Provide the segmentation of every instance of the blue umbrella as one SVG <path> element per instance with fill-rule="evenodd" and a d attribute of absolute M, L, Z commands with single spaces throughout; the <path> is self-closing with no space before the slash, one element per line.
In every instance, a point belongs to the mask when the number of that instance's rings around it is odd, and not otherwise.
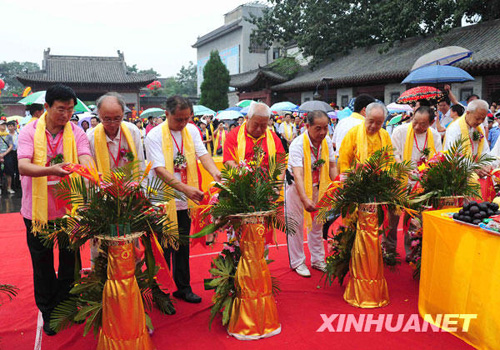
<path fill-rule="evenodd" d="M 194 115 L 215 115 L 216 113 L 216 112 L 207 107 L 206 107 L 202 105 L 194 105 L 193 107 L 193 111 Z"/>
<path fill-rule="evenodd" d="M 240 112 L 242 109 L 242 107 L 234 106 L 236 107 L 230 107 L 225 109 L 225 111 L 233 111 Z"/>
<path fill-rule="evenodd" d="M 337 112 L 337 116 L 338 120 L 340 120 L 350 116 L 353 112 L 349 107 L 347 107 L 342 110 Z"/>
<path fill-rule="evenodd" d="M 244 115 L 245 115 L 247 114 L 249 110 L 249 106 L 242 108 L 239 112 Z"/>
<path fill-rule="evenodd" d="M 296 111 L 298 107 L 298 106 L 288 101 L 282 101 L 284 102 L 279 102 L 272 105 L 270 108 L 273 111 Z"/>
<path fill-rule="evenodd" d="M 401 84 L 410 83 L 414 84 L 427 83 L 445 83 L 458 82 L 473 81 L 474 79 L 471 75 L 462 69 L 457 67 L 451 66 L 434 65 L 420 68 L 413 71 L 405 78 Z"/>

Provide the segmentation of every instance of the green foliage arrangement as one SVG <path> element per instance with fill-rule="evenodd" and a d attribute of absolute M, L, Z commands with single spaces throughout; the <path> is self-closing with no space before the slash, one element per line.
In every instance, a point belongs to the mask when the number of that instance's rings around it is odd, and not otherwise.
<path fill-rule="evenodd" d="M 6 294 L 10 301 L 11 300 L 17 295 L 19 288 L 18 288 L 15 286 L 8 284 L 0 284 L 0 294 Z M 2 304 L 0 301 L 0 307 Z"/>

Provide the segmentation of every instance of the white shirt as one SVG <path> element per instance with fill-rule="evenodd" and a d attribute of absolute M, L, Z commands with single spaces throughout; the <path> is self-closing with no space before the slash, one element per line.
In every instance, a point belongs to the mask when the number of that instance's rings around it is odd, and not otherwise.
<path fill-rule="evenodd" d="M 449 109 L 442 117 L 440 121 L 441 125 L 445 128 L 453 121 L 452 117 L 450 115 L 451 109 Z"/>
<path fill-rule="evenodd" d="M 337 157 L 339 156 L 339 152 L 342 142 L 342 141 L 349 130 L 363 122 L 362 120 L 355 118 L 350 116 L 339 121 L 334 131 L 333 138 L 333 144 L 334 142 L 336 147 L 335 156 Z"/>
<path fill-rule="evenodd" d="M 294 139 L 290 145 L 289 150 L 288 166 L 288 170 L 293 174 L 293 167 L 303 167 L 304 154 L 303 149 L 303 143 L 305 137 L 309 137 L 308 132 L 305 132 Z M 326 138 L 329 150 L 329 158 L 330 162 L 335 162 L 335 156 L 333 150 L 333 145 L 332 141 L 328 135 Z M 311 165 L 317 160 L 313 152 L 311 152 Z M 318 153 L 321 154 L 321 145 Z M 329 164 L 324 164 L 324 166 L 329 166 Z"/>
<path fill-rule="evenodd" d="M 129 151 L 128 143 L 126 139 L 121 133 L 121 128 L 119 128 L 117 134 L 114 139 L 110 139 L 106 134 L 106 140 L 108 148 L 110 155 L 110 169 L 114 169 L 117 167 L 113 160 L 113 156 L 116 158 L 121 148 Z M 140 163 L 139 167 L 141 171 L 145 171 L 144 156 L 144 152 L 143 145 L 141 141 L 141 136 L 139 130 L 134 124 L 124 121 L 123 122 L 130 132 L 137 152 L 137 156 Z M 96 157 L 94 143 L 94 138 L 95 128 L 87 129 L 87 137 L 89 141 L 92 155 L 95 161 Z M 122 167 L 128 160 L 121 158 L 118 163 L 118 167 Z"/>
<path fill-rule="evenodd" d="M 283 138 L 284 136 L 284 139 L 286 135 L 285 130 L 285 124 L 286 124 L 292 127 L 292 133 L 291 137 L 293 138 L 297 134 L 295 124 L 289 123 L 291 124 L 287 124 L 286 122 L 282 122 L 280 126 L 280 130 L 279 131 Z"/>
<path fill-rule="evenodd" d="M 444 150 L 450 149 L 456 141 L 462 139 L 462 136 L 460 126 L 460 122 L 456 121 L 449 126 L 446 131 L 446 138 L 444 146 Z M 489 146 L 487 140 L 485 140 L 483 149 L 481 155 L 486 154 L 490 152 Z M 473 155 L 477 155 L 479 141 L 473 141 Z M 472 138 L 472 135 L 475 129 L 470 127 L 468 127 L 470 137 Z M 484 135 L 484 128 L 481 128 Z"/>
<path fill-rule="evenodd" d="M 394 156 L 399 160 L 404 160 L 404 154 L 407 132 L 410 125 L 409 123 L 398 126 L 394 130 L 391 138 L 394 149 Z M 422 155 L 418 149 L 422 150 L 423 150 L 426 138 L 427 132 L 420 134 L 415 134 L 418 144 L 418 148 L 414 140 L 412 140 L 413 146 L 411 161 L 413 166 L 416 166 Z M 434 142 L 436 152 L 442 151 L 442 146 L 441 137 L 439 133 L 434 129 L 430 128 Z M 429 141 L 427 141 L 427 146 L 429 145 Z"/>
<path fill-rule="evenodd" d="M 147 135 L 145 140 L 146 156 L 147 160 L 152 163 L 152 169 L 159 167 L 165 167 L 165 161 L 163 151 L 163 146 L 162 133 L 163 123 L 168 123 L 168 120 L 151 129 L 151 130 Z M 193 141 L 196 155 L 198 158 L 208 153 L 202 141 L 199 129 L 194 125 L 189 122 L 186 126 L 187 130 L 190 134 Z M 187 200 L 183 194 L 183 200 L 175 199 L 177 210 L 184 210 L 188 209 Z M 183 148 L 182 143 L 182 135 L 181 131 L 171 131 L 171 134 L 181 149 Z M 173 158 L 174 160 L 179 152 L 178 151 L 175 142 L 173 141 Z M 181 174 L 177 172 L 174 172 L 174 177 L 181 182 Z M 153 177 L 157 176 L 156 173 L 153 171 L 149 174 Z"/>

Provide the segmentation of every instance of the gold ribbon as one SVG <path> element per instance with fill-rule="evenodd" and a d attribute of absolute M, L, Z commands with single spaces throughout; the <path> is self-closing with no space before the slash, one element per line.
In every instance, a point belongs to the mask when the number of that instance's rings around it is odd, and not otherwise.
<path fill-rule="evenodd" d="M 48 192 L 47 175 L 40 177 L 32 177 L 32 211 L 33 233 L 39 233 L 48 223 Z M 46 128 L 46 119 L 47 111 L 39 119 L 35 130 L 34 139 L 34 153 L 32 163 L 45 168 L 47 161 L 47 149 Z M 78 164 L 78 159 L 75 138 L 70 122 L 65 124 L 63 131 L 63 151 L 64 161 L 69 163 Z M 76 177 L 78 174 L 72 174 L 71 177 Z"/>
<path fill-rule="evenodd" d="M 104 127 L 102 124 L 98 124 L 95 128 L 94 133 L 94 146 L 98 170 L 105 176 L 109 176 L 111 172 L 111 165 Z M 130 152 L 132 152 L 134 157 L 134 161 L 138 159 L 137 155 L 137 151 L 131 134 L 127 126 L 122 121 L 120 129 L 125 138 L 129 148 Z M 138 173 L 137 165 L 133 171 Z M 120 154 L 120 148 L 117 153 Z"/>
<path fill-rule="evenodd" d="M 311 157 L 311 146 L 308 132 L 303 136 L 304 169 L 303 167 L 304 181 L 304 189 L 307 197 L 312 200 L 313 196 L 312 170 Z M 330 183 L 329 172 L 329 152 L 327 140 L 324 138 L 320 146 L 321 150 L 319 158 L 324 160 L 324 164 L 320 167 L 319 188 L 319 193 L 318 198 L 322 198 Z M 307 229 L 312 229 L 312 218 L 311 213 L 304 210 L 304 218 Z"/>
<path fill-rule="evenodd" d="M 458 119 L 459 124 L 461 132 L 461 139 L 465 139 L 464 148 L 466 155 L 473 155 L 472 152 L 472 144 L 471 137 L 469 133 L 469 128 L 467 123 L 466 122 L 466 114 L 463 115 L 463 116 Z M 484 145 L 484 138 L 485 140 L 483 129 L 482 131 L 482 126 L 478 126 L 480 127 L 473 128 L 477 131 L 483 136 L 479 142 L 478 146 L 477 155 L 481 155 Z"/>
<path fill-rule="evenodd" d="M 410 122 L 406 135 L 406 139 L 404 152 L 403 157 L 405 161 L 411 161 L 413 150 L 413 145 L 415 137 L 415 133 L 412 125 Z M 430 150 L 429 158 L 430 158 L 436 153 L 434 141 L 432 132 L 429 127 L 426 132 L 427 133 L 428 147 Z"/>
<path fill-rule="evenodd" d="M 222 136 L 220 135 L 221 133 L 220 131 L 217 131 L 217 135 L 215 139 L 213 154 L 213 156 L 216 156 L 216 153 L 219 147 L 219 139 L 221 139 L 221 146 L 223 149 L 226 137 L 226 131 L 224 130 L 222 130 Z"/>
<path fill-rule="evenodd" d="M 366 129 L 365 122 L 356 126 L 357 130 L 356 143 L 357 141 L 356 148 L 356 157 L 359 162 L 364 162 L 370 156 L 368 152 L 368 136 L 366 133 Z M 386 133 L 382 133 L 380 129 L 377 134 L 380 138 L 382 145 L 381 149 L 391 144 L 390 136 Z M 372 150 L 372 154 L 375 150 Z"/>

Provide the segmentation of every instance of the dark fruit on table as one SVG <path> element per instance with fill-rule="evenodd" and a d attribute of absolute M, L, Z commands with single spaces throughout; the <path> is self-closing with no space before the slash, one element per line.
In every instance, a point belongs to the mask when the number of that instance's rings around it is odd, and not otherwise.
<path fill-rule="evenodd" d="M 477 213 L 473 215 L 473 219 L 478 219 L 480 220 L 484 218 L 483 214 L 482 216 L 481 213 Z"/>
<path fill-rule="evenodd" d="M 479 207 L 481 211 L 486 211 L 488 208 L 488 204 L 490 203 L 484 202 L 482 203 L 481 203 L 477 206 Z"/>
<path fill-rule="evenodd" d="M 464 221 L 470 223 L 472 220 L 473 219 L 469 216 L 464 216 L 463 222 Z"/>
<path fill-rule="evenodd" d="M 469 208 L 469 212 L 472 214 L 475 214 L 480 212 L 480 208 L 477 206 L 472 206 Z"/>
<path fill-rule="evenodd" d="M 464 221 L 464 215 L 459 215 L 459 216 L 458 220 L 463 221 Z"/>
<path fill-rule="evenodd" d="M 460 213 L 454 213 L 453 215 L 453 219 L 458 220 L 459 220 Z"/>
<path fill-rule="evenodd" d="M 460 215 L 463 215 L 464 213 L 464 209 L 459 209 L 461 210 L 457 213 Z"/>
<path fill-rule="evenodd" d="M 477 225 L 483 221 L 480 219 L 474 219 L 472 223 L 475 225 Z"/>
<path fill-rule="evenodd" d="M 496 203 L 491 203 L 490 208 L 494 211 L 498 211 L 499 207 L 500 206 Z"/>
<path fill-rule="evenodd" d="M 479 213 L 482 217 L 483 218 L 487 218 L 488 216 L 486 212 L 487 211 L 480 211 L 480 213 Z"/>
<path fill-rule="evenodd" d="M 492 216 L 493 214 L 494 216 L 494 211 L 492 209 L 488 208 L 487 212 L 486 212 L 488 217 Z"/>

